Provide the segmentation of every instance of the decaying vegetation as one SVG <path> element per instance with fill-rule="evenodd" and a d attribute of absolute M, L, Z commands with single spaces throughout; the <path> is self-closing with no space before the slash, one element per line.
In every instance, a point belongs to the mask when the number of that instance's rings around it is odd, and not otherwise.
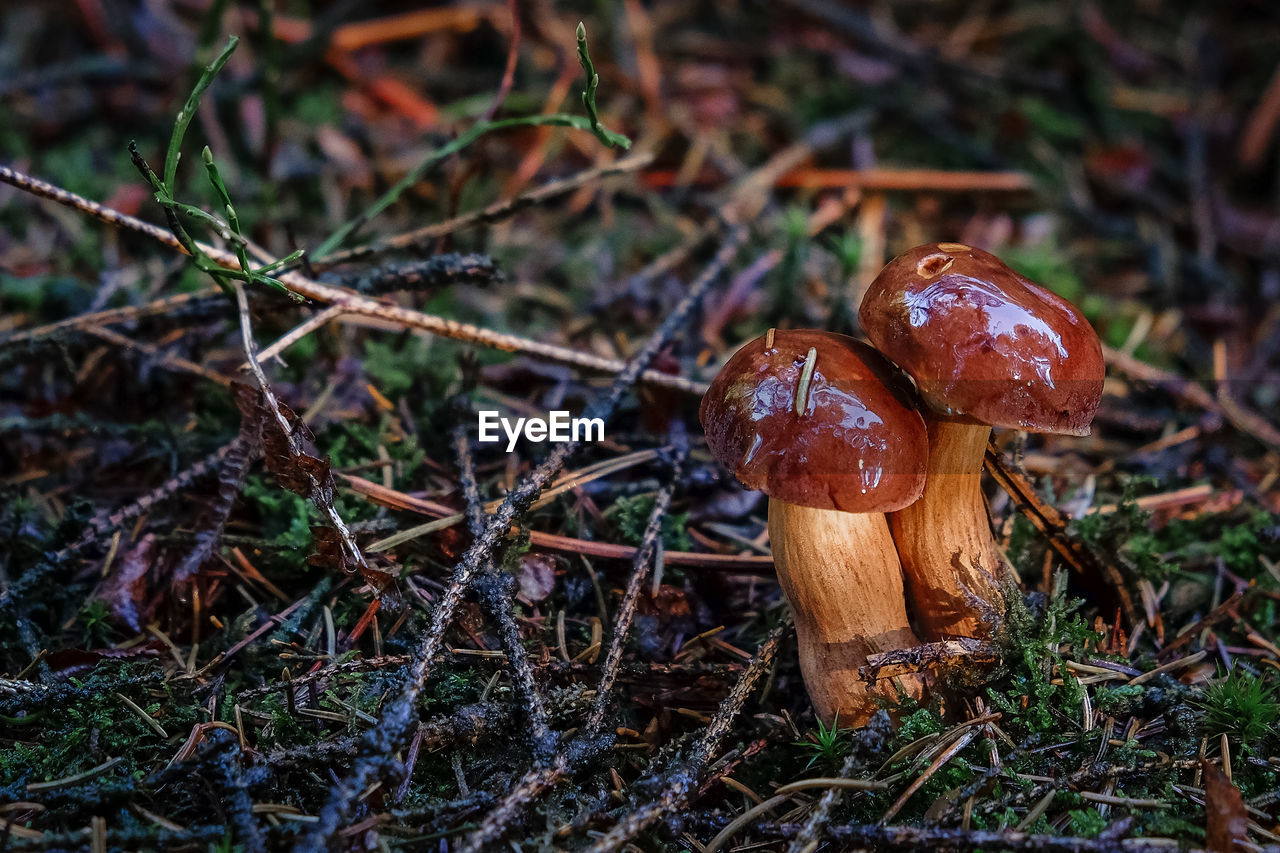
<path fill-rule="evenodd" d="M 0 840 L 6 850 L 511 849 L 875 849 L 1250 850 L 1280 843 L 1280 383 L 1280 214 L 1276 207 L 1280 16 L 1271 4 L 956 2 L 607 3 L 583 10 L 549 3 L 319 4 L 194 0 L 15 2 L 0 7 Z M 861 293 L 895 251 L 940 238 L 984 247 L 1081 306 L 1105 342 L 1108 384 L 1090 437 L 997 434 L 984 466 L 992 526 L 1022 582 L 1003 589 L 1009 613 L 993 638 L 933 643 L 872 657 L 867 674 L 942 672 L 931 698 L 891 706 L 854 731 L 816 721 L 799 675 L 794 632 L 769 559 L 764 503 L 711 460 L 696 421 L 699 393 L 730 351 L 769 328 L 818 327 L 856 335 Z M 478 408 L 525 416 L 560 408 L 607 420 L 606 441 L 505 447 L 474 441 Z"/>

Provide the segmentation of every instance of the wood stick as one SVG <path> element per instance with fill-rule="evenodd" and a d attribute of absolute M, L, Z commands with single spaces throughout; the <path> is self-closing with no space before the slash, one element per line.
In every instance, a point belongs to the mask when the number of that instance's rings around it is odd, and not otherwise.
<path fill-rule="evenodd" d="M 438 335 L 510 352 L 519 352 L 547 360 L 601 373 L 618 374 L 625 368 L 625 362 L 500 332 L 369 299 L 346 289 L 325 284 L 295 271 L 280 274 L 277 280 L 291 291 L 321 304 L 338 306 L 346 313 L 378 318 L 405 328 L 416 328 Z M 0 164 L 0 181 L 90 215 L 108 224 L 141 233 L 170 248 L 185 253 L 185 249 L 169 231 Z M 706 390 L 705 383 L 647 368 L 638 381 L 700 396 Z M 239 262 L 234 253 L 202 243 L 196 245 L 216 263 L 229 269 L 239 269 Z"/>

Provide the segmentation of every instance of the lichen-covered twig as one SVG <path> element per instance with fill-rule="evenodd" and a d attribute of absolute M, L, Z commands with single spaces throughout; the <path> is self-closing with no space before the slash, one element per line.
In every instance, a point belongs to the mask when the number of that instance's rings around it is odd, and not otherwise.
<path fill-rule="evenodd" d="M 176 584 L 182 584 L 195 574 L 220 544 L 223 531 L 252 462 L 258 455 L 259 449 L 254 438 L 254 429 L 248 418 L 243 418 L 240 433 L 229 445 L 218 472 L 217 490 L 213 499 L 201 515 L 191 548 L 174 569 L 172 581 Z"/>
<path fill-rule="evenodd" d="M 658 493 L 646 525 L 638 551 L 633 561 L 631 573 L 613 625 L 613 633 L 592 708 L 584 725 L 589 734 L 597 732 L 602 724 L 610 704 L 612 689 L 618 674 L 627 637 L 644 581 L 658 551 L 662 529 L 688 448 L 687 441 L 682 440 L 677 444 L 676 455 L 670 481 Z"/>
<path fill-rule="evenodd" d="M 336 277 L 335 282 L 364 295 L 377 296 L 396 291 L 428 292 L 446 285 L 461 284 L 476 284 L 485 285 L 502 280 L 502 272 L 492 258 L 481 254 L 444 253 L 422 259 L 384 264 L 356 273 Z"/>
<path fill-rule="evenodd" d="M 229 732 L 220 729 L 214 731 L 209 738 L 211 742 L 201 757 L 201 763 L 209 769 L 212 783 L 221 795 L 222 807 L 235 840 L 247 850 L 266 850 L 264 839 L 253 812 L 253 802 L 247 787 L 245 773 L 241 767 L 243 752 L 235 738 Z"/>
<path fill-rule="evenodd" d="M 590 853 L 607 853 L 620 849 L 628 841 L 664 815 L 673 812 L 687 804 L 701 777 L 758 681 L 769 669 L 783 633 L 791 625 L 789 621 L 772 630 L 730 693 L 721 703 L 711 721 L 692 748 L 687 758 L 663 773 L 660 793 L 647 803 L 627 812 L 615 826 L 589 848 Z"/>
<path fill-rule="evenodd" d="M 23 595 L 57 568 L 63 561 L 100 541 L 112 532 L 188 486 L 196 480 L 214 471 L 234 446 L 234 441 L 215 451 L 128 505 L 105 513 L 100 513 L 91 518 L 84 533 L 71 544 L 33 566 L 0 594 L 0 611 L 21 599 Z"/>
<path fill-rule="evenodd" d="M 612 688 L 618 674 L 625 642 L 644 581 L 657 550 L 662 527 L 687 449 L 686 443 L 680 440 L 676 449 L 676 458 L 670 481 L 658 494 L 633 562 L 632 572 L 614 624 L 613 635 L 591 711 L 572 747 L 537 762 L 506 794 L 484 818 L 479 825 L 459 846 L 460 853 L 477 853 L 494 843 L 510 826 L 527 804 L 567 777 L 573 769 L 575 757 L 586 757 L 597 743 L 601 727 L 610 704 Z"/>
<path fill-rule="evenodd" d="M 521 640 L 512 604 L 512 589 L 515 579 L 499 571 L 492 554 L 480 562 L 480 569 L 473 583 L 484 605 L 495 622 L 503 650 L 528 717 L 535 754 L 549 755 L 556 739 L 549 726 L 546 707 L 533 675 L 526 650 Z M 468 525 L 473 537 L 484 533 L 485 516 L 474 468 L 474 459 L 470 449 L 465 420 L 454 429 L 454 442 L 463 494 L 467 504 Z"/>
<path fill-rule="evenodd" d="M 571 442 L 557 445 L 545 461 L 527 475 L 511 491 L 458 562 L 444 594 L 439 598 L 431 625 L 416 650 L 402 691 L 388 704 L 378 725 L 367 732 L 362 740 L 360 756 L 350 772 L 331 789 L 329 798 L 312 829 L 295 847 L 298 852 L 327 850 L 360 792 L 364 790 L 394 751 L 403 745 L 417 717 L 417 702 L 431 667 L 464 594 L 481 562 L 491 556 L 495 547 L 508 535 L 512 522 L 524 513 L 580 444 Z M 737 254 L 746 238 L 745 228 L 731 228 L 726 241 L 709 264 L 689 288 L 685 297 L 673 308 L 655 334 L 638 350 L 614 381 L 608 391 L 594 401 L 585 414 L 607 421 L 645 368 L 684 323 Z"/>

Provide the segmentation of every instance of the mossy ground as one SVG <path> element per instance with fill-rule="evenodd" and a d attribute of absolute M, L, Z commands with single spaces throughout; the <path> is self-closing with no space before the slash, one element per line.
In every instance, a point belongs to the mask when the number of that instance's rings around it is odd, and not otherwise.
<path fill-rule="evenodd" d="M 1142 623 L 1125 625 L 1090 593 L 1101 580 L 1068 574 L 1030 523 L 993 489 L 993 521 L 1020 573 L 994 665 L 962 666 L 925 706 L 896 708 L 857 732 L 824 732 L 814 720 L 788 639 L 707 770 L 716 781 L 634 839 L 642 849 L 696 849 L 780 784 L 839 773 L 891 781 L 884 791 L 846 792 L 827 817 L 832 825 L 912 824 L 964 831 L 1015 829 L 1041 835 L 1206 842 L 1200 759 L 1228 759 L 1258 843 L 1275 843 L 1280 792 L 1277 448 L 1233 404 L 1277 422 L 1274 250 L 1256 236 L 1274 228 L 1275 144 L 1245 163 L 1241 139 L 1273 71 L 1280 19 L 1270 7 L 1133 2 L 1056 12 L 1034 4 L 908 3 L 876 15 L 805 4 L 601 4 L 588 19 L 606 121 L 658 155 L 653 167 L 418 249 L 490 254 L 504 279 L 395 296 L 421 312 L 623 358 L 649 335 L 709 258 L 705 246 L 667 275 L 630 278 L 713 218 L 728 186 L 825 119 L 861 114 L 857 130 L 800 166 L 809 179 L 773 188 L 713 305 L 661 357 L 660 368 L 693 375 L 771 325 L 855 330 L 851 302 L 881 257 L 927 239 L 968 239 L 1081 305 L 1107 345 L 1211 391 L 1209 410 L 1175 387 L 1116 370 L 1090 439 L 1032 438 L 1020 459 L 1046 501 L 1069 508 L 1115 504 L 1115 511 L 1080 516 L 1068 532 L 1119 569 Z M 22 591 L 0 614 L 0 801 L 12 849 L 83 849 L 101 820 L 110 850 L 289 848 L 359 756 L 359 740 L 395 694 L 468 537 L 459 525 L 398 547 L 377 564 L 393 581 L 378 592 L 361 576 L 308 563 L 321 514 L 255 463 L 243 478 L 218 546 L 193 579 L 172 578 L 217 503 L 215 477 L 196 478 L 120 524 L 93 526 L 237 437 L 241 416 L 227 390 L 171 368 L 160 355 L 178 355 L 232 376 L 241 359 L 231 303 L 221 293 L 117 327 L 156 352 L 118 346 L 77 327 L 13 343 L 5 335 L 73 316 L 210 287 L 207 276 L 144 240 L 9 190 L 0 196 L 0 588 Z M 260 4 L 141 4 L 127 16 L 64 26 L 52 4 L 13 2 L 0 11 L 0 161 L 155 222 L 164 221 L 128 159 L 129 139 L 157 162 L 208 46 L 241 29 L 246 42 L 207 96 L 178 173 L 186 202 L 217 207 L 194 152 L 212 146 L 247 233 L 278 256 L 319 242 L 493 103 L 512 30 L 498 11 L 354 53 L 355 76 L 327 62 L 318 42 L 290 42 L 274 62 L 249 23 Z M 584 719 L 629 565 L 537 546 L 528 531 L 636 546 L 684 434 L 693 440 L 660 534 L 666 552 L 755 552 L 765 506 L 726 480 L 701 447 L 694 399 L 647 389 L 626 398 L 603 443 L 586 447 L 570 469 L 656 447 L 654 458 L 567 492 L 521 518 L 500 566 L 523 582 L 517 621 L 554 729 L 567 733 Z M 707 571 L 672 562 L 639 603 L 608 726 L 614 744 L 510 821 L 508 838 L 522 849 L 577 848 L 653 799 L 787 608 L 767 571 Z M 276 392 L 309 420 L 332 469 L 460 508 L 453 430 L 459 395 L 474 407 L 578 410 L 601 389 L 599 378 L 429 335 L 333 324 L 305 338 L 268 369 Z M 485 609 L 468 598 L 416 709 L 422 722 L 410 778 L 392 772 L 354 808 L 351 848 L 450 846 L 477 827 L 535 759 L 526 714 Z M 488 137 L 445 162 L 367 229 L 396 235 L 596 165 L 604 151 L 591 134 L 527 129 Z M 554 5 L 527 10 L 513 88 L 499 116 L 543 111 L 580 10 Z M 851 190 L 820 172 L 847 167 L 1026 172 L 1036 193 Z M 334 505 L 364 545 L 424 520 L 339 488 Z M 482 497 L 497 499 L 547 453 L 544 445 L 509 454 L 476 446 Z M 808 789 L 741 830 L 728 843 L 786 845 L 767 829 L 806 821 L 822 792 Z M 253 292 L 254 332 L 265 345 L 310 312 L 265 289 Z M 425 127 L 386 91 L 400 85 L 431 103 L 441 118 Z M 1139 501 L 1207 484 L 1210 494 L 1146 512 Z M 985 714 L 980 733 L 933 771 L 930 762 Z M 813 211 L 838 202 L 849 209 L 813 235 Z M 302 21 L 306 4 L 283 3 L 279 15 Z M 537 179 L 517 177 L 538 156 Z"/>

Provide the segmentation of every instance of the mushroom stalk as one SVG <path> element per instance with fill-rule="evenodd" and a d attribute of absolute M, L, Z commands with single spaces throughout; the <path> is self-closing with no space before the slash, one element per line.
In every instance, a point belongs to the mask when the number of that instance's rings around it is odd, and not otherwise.
<path fill-rule="evenodd" d="M 794 612 L 804 681 L 820 719 L 848 726 L 864 724 L 877 709 L 876 698 L 896 699 L 900 688 L 892 682 L 864 683 L 859 672 L 870 654 L 916 646 L 907 616 L 901 565 L 883 514 L 917 501 L 924 487 L 927 435 L 922 416 L 894 391 L 900 379 L 895 368 L 871 348 L 843 335 L 811 330 L 772 331 L 740 348 L 713 381 L 699 408 L 711 452 L 746 486 L 762 490 L 770 497 L 769 528 L 778 578 Z M 901 691 L 919 697 L 925 682 L 917 673 L 901 681 Z"/>
<path fill-rule="evenodd" d="M 991 429 L 988 425 L 961 423 L 925 414 L 929 442 L 929 459 L 924 493 L 918 502 L 889 515 L 889 524 L 903 566 L 919 626 L 930 640 L 989 636 L 999 613 L 991 611 L 1001 599 L 999 580 L 1013 570 L 992 535 L 981 486 L 983 460 Z"/>
<path fill-rule="evenodd" d="M 905 610 L 902 568 L 883 513 L 853 513 L 805 507 L 771 498 L 769 502 L 769 533 L 778 579 L 793 611 L 803 680 L 820 719 L 829 724 L 836 719 L 843 726 L 863 726 L 877 709 L 876 697 L 896 702 L 900 692 L 919 699 L 925 684 L 919 673 L 868 685 L 858 673 L 869 655 L 918 645 Z"/>

